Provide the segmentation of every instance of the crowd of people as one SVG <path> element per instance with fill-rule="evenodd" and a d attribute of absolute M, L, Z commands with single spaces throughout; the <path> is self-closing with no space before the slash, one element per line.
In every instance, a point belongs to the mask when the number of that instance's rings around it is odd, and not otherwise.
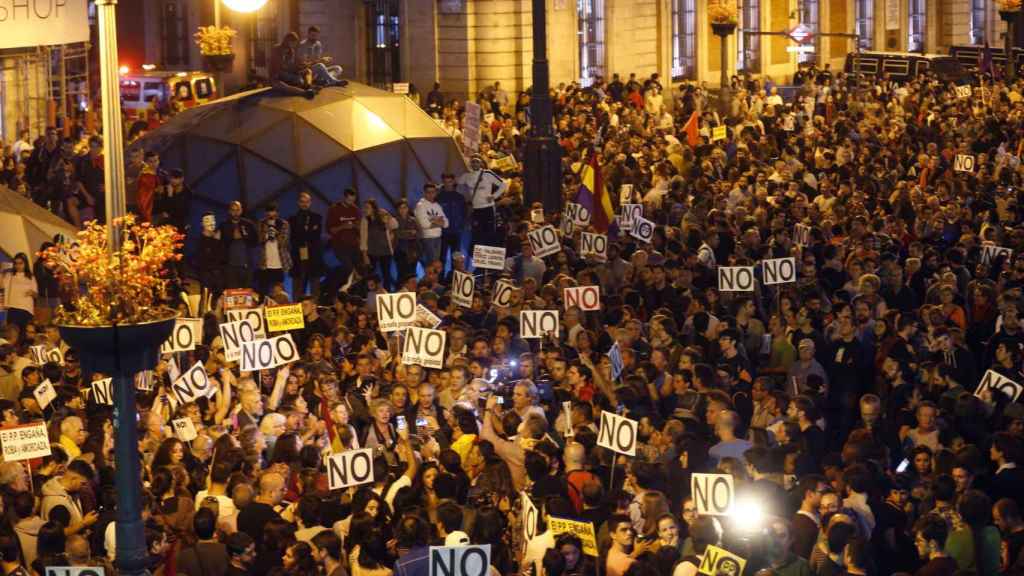
<path fill-rule="evenodd" d="M 528 94 L 512 99 L 496 84 L 477 96 L 488 118 L 467 174 L 448 174 L 393 212 L 350 188 L 322 215 L 303 192 L 295 214 L 280 214 L 273 203 L 255 220 L 236 201 L 223 222 L 207 214 L 187 264 L 172 270 L 174 295 L 204 289 L 201 344 L 163 357 L 138 391 L 147 543 L 153 572 L 171 575 L 428 575 L 429 546 L 490 545 L 491 574 L 610 576 L 766 575 L 1024 575 L 1022 350 L 1024 262 L 1019 195 L 1024 182 L 1024 84 L 975 78 L 971 98 L 928 75 L 900 83 L 885 77 L 865 82 L 811 67 L 788 103 L 769 79 L 735 78 L 731 101 L 718 107 L 701 85 L 665 89 L 657 75 L 553 89 L 556 131 L 564 152 L 564 200 L 590 204 L 590 225 L 525 205 L 518 166 L 528 129 Z M 116 550 L 112 409 L 90 393 L 92 380 L 49 318 L 64 289 L 39 262 L 20 254 L 6 276 L 7 327 L 0 345 L 0 415 L 3 427 L 44 420 L 52 443 L 49 457 L 0 464 L 0 565 L 5 575 L 43 574 L 45 566 L 110 566 Z M 14 145 L 3 177 L 75 223 L 103 215 L 96 182 L 98 139 L 81 152 L 49 130 L 35 145 Z M 304 328 L 291 331 L 302 360 L 275 369 L 241 373 L 218 330 L 230 308 L 302 302 Z M 402 363 L 403 331 L 380 331 L 378 295 L 411 291 L 447 339 L 440 369 Z M 129 159 L 130 201 L 145 219 L 182 225 L 190 210 L 181 172 L 160 179 L 159 157 L 151 151 Z M 359 448 L 374 449 L 372 483 L 331 491 L 325 458 Z M 691 492 L 695 473 L 728 475 L 734 488 L 728 508 L 715 510 Z M 171 388 L 176 375 L 199 361 L 218 393 L 187 403 Z M 619 454 L 600 439 L 611 414 L 636 422 L 635 455 Z M 532 340 L 521 337 L 521 310 L 559 310 L 559 329 Z M 434 87 L 423 105 L 457 133 L 466 112 Z M 647 242 L 616 219 L 624 204 L 638 204 L 656 228 Z M 720 268 L 756 266 L 752 291 L 720 291 Z M 789 283 L 765 285 L 761 261 L 792 257 L 797 276 Z M 506 248 L 505 270 L 480 270 L 471 259 L 476 244 Z M 539 258 L 527 234 L 549 224 L 560 230 L 559 251 Z M 565 288 L 599 286 L 599 310 L 566 304 Z M 456 304 L 455 271 L 475 275 L 471 304 Z M 581 255 L 583 233 L 605 234 L 607 253 Z M 184 442 L 171 421 L 189 418 L 198 435 Z M 57 394 L 47 403 L 33 393 L 46 381 Z M 515 287 L 509 299 L 497 300 L 498 280 Z M 35 352 L 61 349 L 59 362 Z"/>

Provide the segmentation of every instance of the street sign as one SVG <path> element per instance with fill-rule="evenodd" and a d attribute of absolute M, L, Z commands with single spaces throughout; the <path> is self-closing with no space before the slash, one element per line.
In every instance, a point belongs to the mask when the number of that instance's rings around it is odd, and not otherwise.
<path fill-rule="evenodd" d="M 790 39 L 800 44 L 808 44 L 812 42 L 814 37 L 814 33 L 812 29 L 801 22 L 787 32 Z"/>

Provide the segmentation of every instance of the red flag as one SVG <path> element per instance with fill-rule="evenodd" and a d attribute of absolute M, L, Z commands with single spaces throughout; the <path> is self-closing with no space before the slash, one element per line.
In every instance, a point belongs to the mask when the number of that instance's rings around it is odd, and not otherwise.
<path fill-rule="evenodd" d="M 694 111 L 684 126 L 683 129 L 687 136 L 687 143 L 691 148 L 695 147 L 700 143 L 698 121 L 699 117 L 697 111 Z"/>

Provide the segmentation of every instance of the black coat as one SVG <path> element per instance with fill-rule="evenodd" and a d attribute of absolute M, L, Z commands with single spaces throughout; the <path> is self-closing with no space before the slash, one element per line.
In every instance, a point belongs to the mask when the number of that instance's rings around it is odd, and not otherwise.
<path fill-rule="evenodd" d="M 304 248 L 308 251 L 309 273 L 316 275 L 322 274 L 324 269 L 322 240 L 323 228 L 323 216 L 313 211 L 300 211 L 288 218 L 291 233 L 290 241 L 292 261 L 292 272 L 294 276 L 302 271 L 300 265 L 302 261 L 300 251 Z"/>

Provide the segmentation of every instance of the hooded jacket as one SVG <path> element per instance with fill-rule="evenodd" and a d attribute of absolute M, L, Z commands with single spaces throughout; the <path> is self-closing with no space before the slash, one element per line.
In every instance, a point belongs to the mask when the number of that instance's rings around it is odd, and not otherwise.
<path fill-rule="evenodd" d="M 63 506 L 70 512 L 72 525 L 82 521 L 83 517 L 82 512 L 81 505 L 76 497 L 72 496 L 62 485 L 59 476 L 49 479 L 42 487 L 41 509 L 42 517 L 48 521 L 51 510 L 58 506 Z"/>

